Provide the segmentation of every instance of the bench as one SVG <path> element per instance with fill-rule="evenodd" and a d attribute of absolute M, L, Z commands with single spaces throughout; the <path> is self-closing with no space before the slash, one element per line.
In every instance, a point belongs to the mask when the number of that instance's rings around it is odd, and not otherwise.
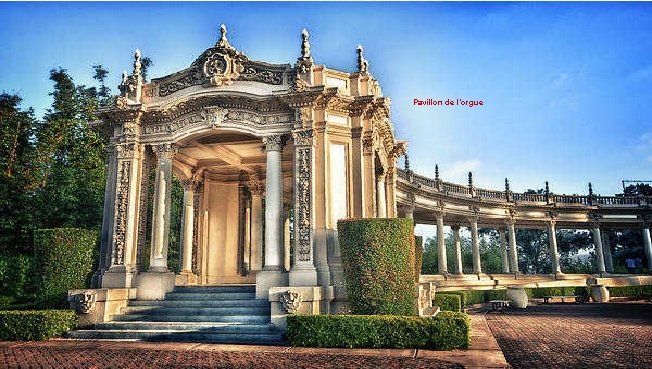
<path fill-rule="evenodd" d="M 546 304 L 550 303 L 551 298 L 552 299 L 561 299 L 562 303 L 566 302 L 563 300 L 568 299 L 574 299 L 574 301 L 578 303 L 582 303 L 586 302 L 587 298 L 586 296 L 580 295 L 570 295 L 568 296 L 543 296 L 544 302 Z"/>
<path fill-rule="evenodd" d="M 508 300 L 492 300 L 488 302 L 491 304 L 491 311 L 499 311 L 503 312 L 504 310 L 505 309 L 509 307 L 510 301 Z"/>

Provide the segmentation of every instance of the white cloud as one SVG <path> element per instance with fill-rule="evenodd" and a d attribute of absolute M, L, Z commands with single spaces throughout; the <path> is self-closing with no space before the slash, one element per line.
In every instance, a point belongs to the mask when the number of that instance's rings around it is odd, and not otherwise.
<path fill-rule="evenodd" d="M 463 180 L 467 178 L 468 172 L 472 172 L 479 168 L 482 162 L 474 158 L 469 160 L 455 161 L 449 166 L 444 167 L 440 168 L 442 173 L 442 179 L 445 181 L 460 183 L 466 183 Z"/>

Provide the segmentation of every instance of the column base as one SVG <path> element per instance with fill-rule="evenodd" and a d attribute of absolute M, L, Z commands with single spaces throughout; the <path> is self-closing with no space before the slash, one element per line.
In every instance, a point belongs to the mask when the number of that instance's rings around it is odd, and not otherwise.
<path fill-rule="evenodd" d="M 100 277 L 101 283 L 101 288 L 130 288 L 134 286 L 136 277 L 136 272 L 128 270 L 123 266 L 114 266 L 102 273 Z"/>
<path fill-rule="evenodd" d="M 256 299 L 260 299 L 269 300 L 269 292 L 270 288 L 275 287 L 287 287 L 288 283 L 288 274 L 280 270 L 263 270 L 256 273 Z"/>
<path fill-rule="evenodd" d="M 165 293 L 173 291 L 175 284 L 175 274 L 171 272 L 157 272 L 150 271 L 139 274 L 137 281 L 137 300 L 161 300 L 165 298 Z"/>
<path fill-rule="evenodd" d="M 317 270 L 313 267 L 307 267 L 303 268 L 295 266 L 289 271 L 288 276 L 289 286 L 313 286 L 317 285 Z"/>
<path fill-rule="evenodd" d="M 175 276 L 175 284 L 176 286 L 197 285 L 198 283 L 198 276 L 191 272 L 183 271 L 179 274 Z"/>
<path fill-rule="evenodd" d="M 306 286 L 304 287 L 272 287 L 269 291 L 269 299 L 271 306 L 271 323 L 281 330 L 286 330 L 287 326 L 287 316 L 291 314 L 319 315 L 329 313 L 329 304 L 334 298 L 334 294 L 333 287 Z"/>

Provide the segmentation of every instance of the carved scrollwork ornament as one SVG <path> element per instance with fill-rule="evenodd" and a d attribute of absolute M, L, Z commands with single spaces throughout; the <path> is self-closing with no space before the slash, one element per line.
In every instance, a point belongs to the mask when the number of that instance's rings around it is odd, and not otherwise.
<path fill-rule="evenodd" d="M 250 178 L 248 182 L 248 188 L 251 194 L 254 195 L 262 196 L 264 194 L 265 190 L 265 186 L 264 182 L 260 180 L 261 179 L 257 176 L 250 176 Z"/>
<path fill-rule="evenodd" d="M 263 137 L 263 142 L 264 146 L 267 151 L 281 151 L 286 141 L 286 136 L 282 134 L 275 135 L 270 135 Z"/>
<path fill-rule="evenodd" d="M 95 308 L 96 300 L 96 292 L 88 290 L 90 291 L 84 291 L 74 296 L 74 307 L 77 313 L 84 314 L 88 314 Z"/>
<path fill-rule="evenodd" d="M 158 160 L 167 159 L 171 161 L 176 153 L 177 153 L 178 149 L 175 145 L 168 143 L 161 143 L 159 144 L 155 144 L 151 146 L 152 150 L 156 155 Z"/>
<path fill-rule="evenodd" d="M 117 155 L 117 157 L 121 159 L 134 157 L 139 148 L 139 144 L 132 142 L 126 142 L 128 143 L 124 143 L 116 145 L 115 148 Z"/>
<path fill-rule="evenodd" d="M 313 130 L 311 129 L 305 129 L 307 130 L 294 131 L 292 134 L 293 141 L 295 146 L 311 146 L 313 143 Z"/>
<path fill-rule="evenodd" d="M 299 309 L 300 305 L 302 301 L 302 296 L 301 291 L 289 290 L 281 294 L 280 298 L 280 302 L 283 309 L 289 314 L 295 314 Z"/>

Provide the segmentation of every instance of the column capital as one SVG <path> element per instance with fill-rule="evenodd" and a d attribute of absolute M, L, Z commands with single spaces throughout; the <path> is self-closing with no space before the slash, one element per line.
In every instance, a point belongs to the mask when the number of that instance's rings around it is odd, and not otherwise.
<path fill-rule="evenodd" d="M 115 151 L 118 158 L 122 159 L 129 158 L 133 158 L 140 154 L 140 144 L 133 142 L 125 142 L 127 143 L 115 144 Z"/>
<path fill-rule="evenodd" d="M 313 129 L 303 129 L 301 130 L 297 130 L 292 132 L 292 136 L 293 142 L 295 146 L 312 146 L 313 142 L 313 135 L 314 137 Z"/>
<path fill-rule="evenodd" d="M 167 159 L 171 160 L 177 152 L 178 148 L 174 145 L 170 143 L 160 143 L 151 145 L 152 150 L 155 154 L 158 160 Z"/>
<path fill-rule="evenodd" d="M 275 135 L 270 135 L 263 137 L 262 141 L 266 151 L 282 151 L 288 137 L 284 134 L 273 134 Z"/>
<path fill-rule="evenodd" d="M 451 230 L 455 232 L 458 232 L 460 230 L 461 226 L 458 224 L 454 224 L 450 226 Z"/>

